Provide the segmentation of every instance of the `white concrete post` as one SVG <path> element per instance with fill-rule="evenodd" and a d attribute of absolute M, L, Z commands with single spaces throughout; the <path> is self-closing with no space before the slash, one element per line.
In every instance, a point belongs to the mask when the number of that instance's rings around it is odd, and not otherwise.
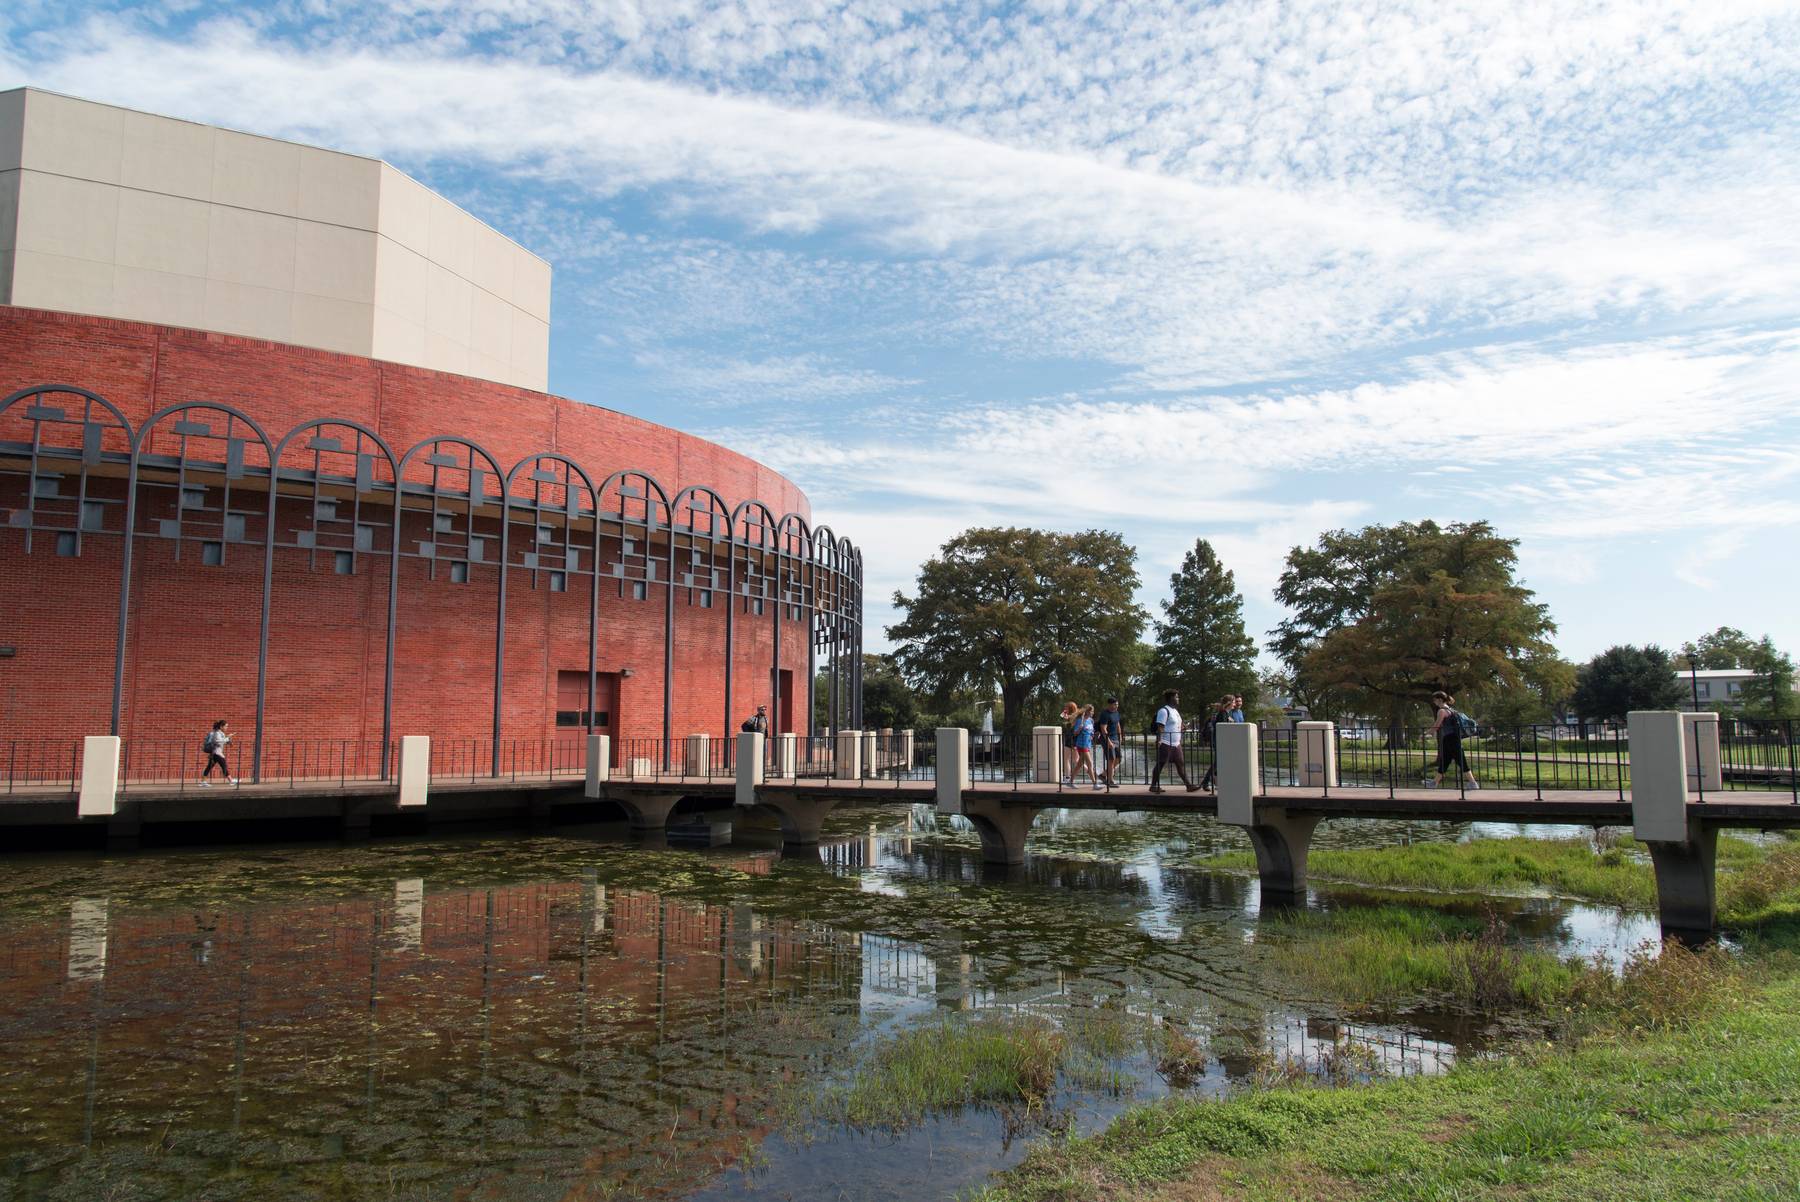
<path fill-rule="evenodd" d="M 1057 784 L 1064 774 L 1062 743 L 1062 726 L 1033 726 L 1032 731 L 1032 783 Z"/>
<path fill-rule="evenodd" d="M 859 730 L 840 730 L 835 740 L 834 759 L 832 777 L 839 780 L 855 780 L 861 777 L 861 754 L 863 743 L 863 733 Z"/>
<path fill-rule="evenodd" d="M 1634 711 L 1628 714 L 1630 789 L 1635 837 L 1641 840 L 1684 843 L 1688 840 L 1687 804 L 1687 775 L 1682 716 L 1679 711 Z"/>
<path fill-rule="evenodd" d="M 398 805 L 402 807 L 427 805 L 430 773 L 430 737 L 422 735 L 406 735 L 401 737 L 398 761 Z"/>
<path fill-rule="evenodd" d="M 1218 817 L 1221 822 L 1246 827 L 1254 825 L 1254 797 L 1261 792 L 1258 726 L 1250 723 L 1219 723 L 1215 729 L 1216 780 L 1218 792 Z"/>
<path fill-rule="evenodd" d="M 775 774 L 778 778 L 791 779 L 796 776 L 798 734 L 791 732 L 784 732 L 776 736 L 775 759 Z"/>
<path fill-rule="evenodd" d="M 969 732 L 962 728 L 936 728 L 936 796 L 938 813 L 963 814 L 962 794 L 972 785 L 969 758 Z"/>
<path fill-rule="evenodd" d="M 683 775 L 687 777 L 704 777 L 708 775 L 709 735 L 702 733 L 689 734 L 684 743 Z"/>
<path fill-rule="evenodd" d="M 395 923 L 393 931 L 396 945 L 402 950 L 418 952 L 422 949 L 424 881 L 421 877 L 395 880 Z"/>
<path fill-rule="evenodd" d="M 1302 721 L 1295 724 L 1297 784 L 1302 787 L 1334 787 L 1339 785 L 1333 722 L 1328 721 Z"/>
<path fill-rule="evenodd" d="M 752 806 L 757 804 L 756 789 L 764 782 L 765 735 L 759 732 L 742 732 L 737 736 L 735 804 L 739 806 Z"/>
<path fill-rule="evenodd" d="M 880 762 L 882 767 L 886 768 L 895 766 L 897 747 L 894 738 L 895 731 L 891 728 L 881 728 L 878 732 L 878 745 L 881 757 Z"/>
<path fill-rule="evenodd" d="M 610 779 L 610 739 L 608 735 L 590 734 L 587 739 L 587 753 L 584 795 L 588 798 L 600 798 L 604 784 Z"/>
<path fill-rule="evenodd" d="M 880 765 L 878 735 L 875 730 L 862 731 L 862 749 L 861 753 L 862 775 L 869 777 L 877 777 Z"/>
<path fill-rule="evenodd" d="M 915 745 L 915 734 L 913 730 L 908 729 L 898 733 L 897 755 L 899 768 L 904 772 L 911 769 L 914 763 Z"/>
<path fill-rule="evenodd" d="M 109 816 L 116 813 L 121 749 L 121 738 L 110 736 L 86 736 L 83 741 L 81 770 L 82 776 L 78 800 L 78 817 Z"/>
<path fill-rule="evenodd" d="M 1691 791 L 1717 792 L 1724 788 L 1721 754 L 1720 721 L 1718 714 L 1701 712 L 1683 712 L 1683 722 L 1687 788 Z"/>

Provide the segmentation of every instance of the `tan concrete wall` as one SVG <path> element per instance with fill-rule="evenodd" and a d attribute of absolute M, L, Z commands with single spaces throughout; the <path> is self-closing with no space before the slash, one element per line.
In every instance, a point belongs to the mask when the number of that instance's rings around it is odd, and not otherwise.
<path fill-rule="evenodd" d="M 539 390 L 547 389 L 550 265 L 412 179 L 381 161 L 98 104 L 31 89 L 0 93 L 0 303 L 176 325 L 384 359 Z"/>

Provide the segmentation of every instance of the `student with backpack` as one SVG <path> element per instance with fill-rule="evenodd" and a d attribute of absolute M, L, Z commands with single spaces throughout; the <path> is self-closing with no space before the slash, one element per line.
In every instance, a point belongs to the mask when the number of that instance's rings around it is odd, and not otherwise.
<path fill-rule="evenodd" d="M 1434 775 L 1425 782 L 1429 788 L 1439 787 L 1450 764 L 1455 763 L 1465 775 L 1468 789 L 1479 789 L 1479 784 L 1470 766 L 1462 746 L 1463 737 L 1475 734 L 1476 722 L 1454 708 L 1454 698 L 1446 692 L 1438 691 L 1431 696 L 1437 718 L 1430 730 L 1438 739 L 1438 751 Z"/>
<path fill-rule="evenodd" d="M 1182 719 L 1178 707 L 1178 690 L 1170 689 L 1163 693 L 1163 705 L 1156 711 L 1153 727 L 1157 740 L 1157 752 L 1149 789 L 1152 794 L 1166 791 L 1160 786 L 1160 776 L 1165 766 L 1172 765 L 1189 793 L 1197 791 L 1201 787 L 1191 781 L 1185 769 L 1182 745 Z"/>
<path fill-rule="evenodd" d="M 766 736 L 769 732 L 769 728 L 765 705 L 758 705 L 753 716 L 744 720 L 740 728 L 743 733 L 760 733 Z"/>
<path fill-rule="evenodd" d="M 202 751 L 208 757 L 199 782 L 201 787 L 211 787 L 210 776 L 215 766 L 219 769 L 224 780 L 235 786 L 238 782 L 230 773 L 223 752 L 232 738 L 227 731 L 228 720 L 218 719 L 203 740 Z"/>

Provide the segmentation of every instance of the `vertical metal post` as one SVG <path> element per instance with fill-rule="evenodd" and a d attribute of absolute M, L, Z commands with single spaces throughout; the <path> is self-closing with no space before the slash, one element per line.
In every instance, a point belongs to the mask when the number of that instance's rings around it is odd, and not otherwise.
<path fill-rule="evenodd" d="M 120 586 L 116 633 L 114 679 L 109 733 L 117 738 L 121 732 L 123 675 L 127 645 L 128 613 L 137 495 L 139 448 L 144 432 L 140 430 L 132 436 L 128 474 L 125 522 L 121 561 Z"/>
<path fill-rule="evenodd" d="M 728 562 L 724 659 L 723 736 L 729 740 L 732 732 L 735 617 L 737 603 L 736 582 L 736 518 L 734 513 L 729 519 L 727 546 Z"/>
<path fill-rule="evenodd" d="M 509 559 L 509 535 L 510 527 L 509 498 L 511 478 L 509 473 L 500 477 L 501 487 L 499 506 L 501 530 L 499 561 L 499 575 L 495 637 L 494 678 L 492 727 L 492 776 L 501 776 L 502 714 L 507 571 Z M 473 539 L 476 498 L 471 487 L 469 502 L 470 535 Z"/>
<path fill-rule="evenodd" d="M 675 528 L 675 515 L 672 505 L 668 512 L 668 547 L 665 595 L 663 734 L 664 770 L 672 769 L 672 725 L 674 650 Z"/>
<path fill-rule="evenodd" d="M 269 496 L 266 521 L 262 592 L 254 723 L 255 723 L 251 773 L 252 783 L 260 783 L 263 753 L 268 651 L 270 638 L 272 577 L 279 492 L 280 455 L 286 444 L 285 437 L 270 459 Z"/>
<path fill-rule="evenodd" d="M 594 502 L 594 528 L 591 595 L 588 631 L 588 669 L 586 734 L 593 735 L 597 695 L 597 653 L 598 615 L 600 599 L 600 569 L 602 537 L 600 512 L 601 502 L 599 493 L 589 483 Z"/>

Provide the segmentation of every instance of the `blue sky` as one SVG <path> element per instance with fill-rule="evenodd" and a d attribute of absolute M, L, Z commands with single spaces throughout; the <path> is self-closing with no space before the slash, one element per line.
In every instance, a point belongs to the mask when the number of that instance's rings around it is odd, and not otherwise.
<path fill-rule="evenodd" d="M 1408 519 L 1488 519 L 1521 542 L 1522 573 L 1560 622 L 1563 652 L 1579 660 L 1617 641 L 1677 643 L 1725 623 L 1800 648 L 1800 5 L 1770 2 L 1455 4 L 1438 0 L 940 5 L 598 0 L 81 4 L 16 1 L 0 15 L 0 88 L 23 84 L 385 157 L 553 262 L 552 390 L 712 436 L 786 471 L 868 556 L 873 631 L 892 618 L 886 599 L 945 538 L 973 523 L 1121 529 L 1137 547 L 1150 605 L 1195 536 L 1209 537 L 1238 577 L 1254 633 L 1281 618 L 1269 593 L 1286 549 L 1332 527 Z"/>

